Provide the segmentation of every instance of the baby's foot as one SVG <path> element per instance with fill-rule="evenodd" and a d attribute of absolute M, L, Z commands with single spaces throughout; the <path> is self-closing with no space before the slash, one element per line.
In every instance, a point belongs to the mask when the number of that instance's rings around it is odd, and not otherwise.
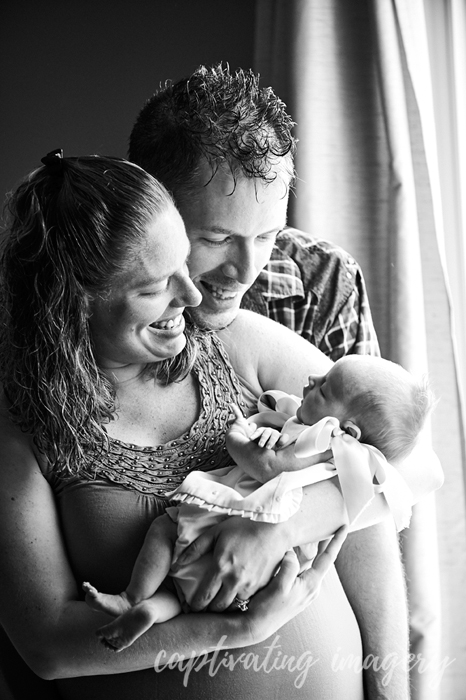
<path fill-rule="evenodd" d="M 82 584 L 82 589 L 86 592 L 85 601 L 89 607 L 96 611 L 104 612 L 115 617 L 119 616 L 131 609 L 132 606 L 125 592 L 115 595 L 101 593 L 87 581 Z"/>
<path fill-rule="evenodd" d="M 112 622 L 104 626 L 97 630 L 97 634 L 101 641 L 106 647 L 116 651 L 121 651 L 129 646 L 139 637 L 152 626 L 157 619 L 156 608 L 152 606 L 149 601 L 143 601 L 130 609 Z"/>

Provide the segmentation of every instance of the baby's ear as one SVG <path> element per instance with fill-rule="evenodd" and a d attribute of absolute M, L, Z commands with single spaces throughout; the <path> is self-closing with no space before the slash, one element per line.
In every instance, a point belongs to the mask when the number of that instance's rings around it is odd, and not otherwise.
<path fill-rule="evenodd" d="M 361 430 L 352 420 L 348 420 L 341 423 L 341 426 L 343 430 L 357 440 L 360 440 L 361 436 Z"/>

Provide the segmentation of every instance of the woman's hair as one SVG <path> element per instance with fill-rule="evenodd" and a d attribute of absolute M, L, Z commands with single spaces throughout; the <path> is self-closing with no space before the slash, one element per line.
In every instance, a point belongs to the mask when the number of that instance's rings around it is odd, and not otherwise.
<path fill-rule="evenodd" d="M 150 221 L 173 204 L 170 195 L 154 178 L 137 166 L 121 159 L 96 156 L 65 158 L 49 156 L 42 162 L 49 162 L 25 178 L 7 200 L 6 209 L 7 224 L 3 236 L 0 263 L 0 378 L 10 403 L 10 415 L 21 428 L 31 434 L 38 449 L 46 455 L 52 467 L 64 474 L 77 473 L 88 445 L 105 447 L 107 440 L 103 425 L 111 420 L 115 409 L 114 389 L 95 362 L 88 322 L 88 301 L 95 295 L 103 296 L 110 291 L 115 279 L 136 256 Z M 185 351 L 178 357 L 154 365 L 147 369 L 153 376 L 166 382 L 178 379 L 187 373 L 194 362 L 195 340 L 189 339 Z"/>
<path fill-rule="evenodd" d="M 203 159 L 211 165 L 213 175 L 220 165 L 227 164 L 235 179 L 238 175 L 270 182 L 277 177 L 277 159 L 284 157 L 291 179 L 294 175 L 293 158 L 296 147 L 296 140 L 291 133 L 294 123 L 286 110 L 286 106 L 274 93 L 272 89 L 259 87 L 259 76 L 248 70 L 239 69 L 232 73 L 227 65 L 218 64 L 212 67 L 199 66 L 192 75 L 173 84 L 169 82 L 148 100 L 137 118 L 130 137 L 129 148 L 129 159 L 137 163 L 160 180 L 174 195 L 178 202 L 195 190 L 200 163 Z"/>
<path fill-rule="evenodd" d="M 398 462 L 407 457 L 414 447 L 428 415 L 432 409 L 434 400 L 426 377 L 416 378 L 398 365 L 382 358 L 354 356 L 355 359 L 360 358 L 364 363 L 361 369 L 365 377 L 364 385 L 370 384 L 370 389 L 363 389 L 351 397 L 346 405 L 354 421 L 361 430 L 360 441 L 374 446 L 382 452 L 388 461 Z"/>

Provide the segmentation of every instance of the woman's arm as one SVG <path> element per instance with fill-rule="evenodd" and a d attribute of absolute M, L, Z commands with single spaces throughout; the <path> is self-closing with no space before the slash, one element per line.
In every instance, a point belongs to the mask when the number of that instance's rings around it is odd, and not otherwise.
<path fill-rule="evenodd" d="M 325 573 L 341 544 L 341 538 L 307 578 L 296 578 L 298 564 L 289 556 L 280 573 L 263 592 L 254 598 L 247 613 L 181 615 L 163 624 L 155 625 L 129 649 L 119 654 L 111 653 L 100 644 L 95 634 L 96 629 L 109 620 L 109 616 L 91 611 L 82 600 L 67 559 L 52 491 L 40 470 L 31 448 L 30 440 L 3 415 L 0 419 L 0 547 L 0 621 L 15 646 L 34 672 L 46 679 L 127 672 L 152 667 L 157 651 L 163 649 L 169 658 L 174 652 L 186 656 L 202 654 L 226 635 L 225 648 L 245 646 L 262 641 L 304 608 L 316 594 Z"/>

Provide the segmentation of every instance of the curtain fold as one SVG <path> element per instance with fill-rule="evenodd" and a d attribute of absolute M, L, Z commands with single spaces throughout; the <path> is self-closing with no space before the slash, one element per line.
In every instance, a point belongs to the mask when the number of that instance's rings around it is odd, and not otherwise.
<path fill-rule="evenodd" d="M 436 497 L 430 496 L 414 508 L 412 527 L 402 536 L 411 614 L 411 652 L 424 660 L 424 665 L 415 664 L 412 673 L 413 697 L 417 700 L 463 700 L 466 677 L 466 654 L 464 636 L 466 606 L 460 594 L 466 571 L 466 539 L 464 486 L 464 430 L 458 391 L 449 294 L 445 271 L 441 207 L 428 50 L 423 0 L 270 0 L 257 0 L 255 69 L 261 73 L 263 86 L 271 84 L 297 122 L 298 152 L 296 163 L 299 180 L 290 207 L 291 224 L 313 235 L 332 240 L 351 252 L 363 267 L 383 356 L 398 362 L 415 373 L 427 371 L 439 402 L 432 423 L 432 441 L 446 473 L 446 484 Z M 447 658 L 457 660 L 445 669 L 440 686 L 439 677 Z"/>

